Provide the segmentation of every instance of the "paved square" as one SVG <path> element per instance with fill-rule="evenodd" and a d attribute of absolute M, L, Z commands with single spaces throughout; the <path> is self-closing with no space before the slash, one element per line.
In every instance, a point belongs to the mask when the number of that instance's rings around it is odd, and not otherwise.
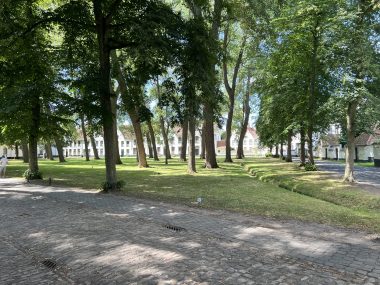
<path fill-rule="evenodd" d="M 281 222 L 258 217 L 252 217 L 221 211 L 211 211 L 125 197 L 101 194 L 69 188 L 49 187 L 26 184 L 20 179 L 0 179 L 0 284 L 380 284 L 380 243 L 375 242 L 367 235 L 321 225 L 296 222 Z M 52 266 L 43 265 L 43 261 L 51 261 Z M 182 228 L 176 232 L 175 227 Z"/>

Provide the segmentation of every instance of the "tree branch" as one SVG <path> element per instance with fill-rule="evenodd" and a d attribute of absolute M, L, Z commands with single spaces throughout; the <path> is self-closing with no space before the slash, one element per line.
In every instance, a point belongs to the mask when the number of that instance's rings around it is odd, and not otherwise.
<path fill-rule="evenodd" d="M 233 93 L 235 93 L 237 78 L 238 74 L 241 64 L 244 51 L 244 49 L 246 42 L 246 36 L 244 36 L 243 39 L 241 46 L 241 47 L 236 63 L 234 69 L 232 84 L 232 89 Z"/>
<path fill-rule="evenodd" d="M 115 0 L 111 5 L 109 11 L 110 12 L 106 15 L 105 19 L 106 23 L 106 25 L 109 25 L 111 23 L 112 19 L 112 17 L 117 10 L 122 1 L 123 0 Z"/>
<path fill-rule="evenodd" d="M 134 42 L 119 41 L 115 39 L 111 38 L 108 40 L 108 44 L 107 44 L 109 49 L 112 50 L 127 48 L 139 47 L 138 46 L 138 44 Z"/>
<path fill-rule="evenodd" d="M 229 82 L 228 77 L 227 57 L 228 40 L 229 30 L 229 22 L 226 27 L 224 32 L 223 49 L 223 65 L 222 63 L 223 70 L 223 74 L 224 84 L 227 92 L 230 97 L 232 96 L 231 94 L 233 90 L 232 89 Z"/>

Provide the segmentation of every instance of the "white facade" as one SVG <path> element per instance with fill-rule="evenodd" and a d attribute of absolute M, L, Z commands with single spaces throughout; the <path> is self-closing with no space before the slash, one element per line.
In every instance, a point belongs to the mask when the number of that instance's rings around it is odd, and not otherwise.
<path fill-rule="evenodd" d="M 130 136 L 128 137 L 118 130 L 118 142 L 119 152 L 121 157 L 128 156 L 136 156 L 137 150 L 136 140 Z M 80 137 L 69 145 L 64 148 L 64 153 L 66 157 L 81 157 L 85 156 L 85 149 L 83 137 Z M 176 128 L 169 136 L 169 144 L 170 152 L 172 156 L 179 156 L 181 152 L 182 133 L 181 129 Z M 156 144 L 157 152 L 159 156 L 163 156 L 165 150 L 163 137 L 159 134 L 156 138 Z M 104 148 L 104 140 L 102 136 L 95 137 L 96 147 L 98 151 L 99 156 L 104 156 L 105 153 Z M 195 154 L 199 155 L 201 151 L 201 136 L 200 132 L 196 129 L 195 140 Z M 89 155 L 94 156 L 93 150 L 90 140 L 89 143 Z M 218 131 L 215 135 L 215 146 L 217 140 L 220 140 L 220 135 Z M 144 145 L 146 153 L 148 153 L 148 147 L 146 139 L 144 139 Z"/>
<path fill-rule="evenodd" d="M 132 156 L 137 154 L 137 148 L 135 139 L 129 138 L 124 136 L 122 132 L 118 131 L 118 144 L 120 156 Z M 76 140 L 71 142 L 71 144 L 63 148 L 64 150 L 64 155 L 67 157 L 85 157 L 85 146 L 83 137 L 81 137 Z M 96 136 L 95 139 L 95 145 L 98 152 L 99 156 L 104 156 L 105 152 L 104 145 L 104 140 L 102 136 Z M 91 157 L 94 156 L 93 147 L 89 140 L 88 146 L 89 150 L 89 154 Z"/>
<path fill-rule="evenodd" d="M 15 158 L 16 156 L 16 152 L 15 147 L 2 145 L 1 147 L 0 145 L 0 156 L 3 155 L 4 155 L 10 158 Z M 45 157 L 45 150 L 44 146 L 40 145 L 38 145 L 37 148 L 37 153 L 39 157 Z M 23 157 L 23 152 L 21 146 L 19 146 L 18 149 L 18 155 L 19 157 Z M 52 148 L 52 152 L 53 156 L 58 156 L 58 153 L 55 147 L 53 145 Z"/>
<path fill-rule="evenodd" d="M 318 148 L 318 156 L 324 159 L 332 159 L 336 160 L 345 159 L 346 147 L 343 147 L 340 141 L 340 130 L 337 126 L 336 128 L 330 127 L 328 134 L 324 135 L 321 139 Z M 374 161 L 374 144 L 380 136 L 380 132 L 376 130 L 374 134 L 361 133 L 358 137 L 355 138 L 355 161 Z"/>
<path fill-rule="evenodd" d="M 245 156 L 264 156 L 268 152 L 268 148 L 261 147 L 259 138 L 257 134 L 255 129 L 251 128 L 247 128 L 247 131 L 243 140 L 243 151 Z M 240 133 L 233 132 L 231 135 L 231 155 L 236 155 Z M 224 156 L 226 152 L 225 141 L 218 141 L 217 148 L 217 154 Z"/>

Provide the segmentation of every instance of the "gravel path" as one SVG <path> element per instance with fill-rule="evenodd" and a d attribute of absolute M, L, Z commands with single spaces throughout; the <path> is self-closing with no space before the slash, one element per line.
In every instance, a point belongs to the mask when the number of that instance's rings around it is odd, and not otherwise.
<path fill-rule="evenodd" d="M 296 222 L 284 222 L 257 217 L 252 217 L 221 211 L 211 211 L 119 196 L 101 194 L 70 188 L 48 187 L 27 184 L 17 179 L 2 179 L 0 185 L 0 284 L 290 284 L 380 284 L 380 245 L 375 236 L 368 235 L 322 225 Z"/>

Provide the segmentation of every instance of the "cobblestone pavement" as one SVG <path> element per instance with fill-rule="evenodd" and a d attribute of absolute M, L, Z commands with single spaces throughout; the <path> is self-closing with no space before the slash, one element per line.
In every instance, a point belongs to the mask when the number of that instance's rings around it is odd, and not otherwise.
<path fill-rule="evenodd" d="M 371 191 L 374 193 L 380 195 L 380 168 L 376 167 L 355 166 L 354 174 L 359 183 L 366 185 L 366 184 L 375 187 L 379 191 Z M 345 169 L 345 164 L 331 161 L 318 160 L 316 163 L 319 169 L 325 171 L 333 172 L 337 174 L 341 177 L 343 177 Z"/>
<path fill-rule="evenodd" d="M 18 179 L 5 179 L 0 181 L 0 284 L 369 284 L 380 284 L 380 244 L 374 236 L 322 225 L 280 221 L 257 217 L 252 217 L 221 211 L 212 211 L 124 197 L 77 190 L 69 188 L 48 187 L 26 184 Z"/>

